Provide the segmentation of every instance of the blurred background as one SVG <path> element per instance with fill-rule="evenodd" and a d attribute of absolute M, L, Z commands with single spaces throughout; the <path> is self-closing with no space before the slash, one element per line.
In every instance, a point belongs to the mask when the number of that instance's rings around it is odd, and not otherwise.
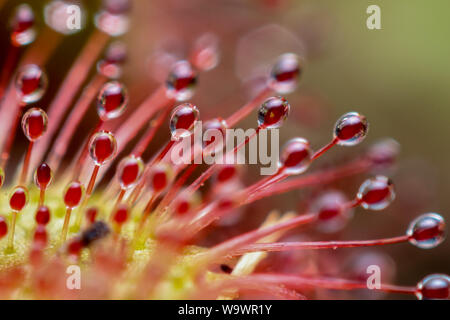
<path fill-rule="evenodd" d="M 401 154 L 395 170 L 387 172 L 396 185 L 397 198 L 390 208 L 381 212 L 371 212 L 358 209 L 354 219 L 342 233 L 326 236 L 311 232 L 311 239 L 368 239 L 403 234 L 412 218 L 425 212 L 438 212 L 450 221 L 450 164 L 450 125 L 450 65 L 449 18 L 450 2 L 443 0 L 430 1 L 412 0 L 347 0 L 343 1 L 327 0 L 134 0 L 129 31 L 122 39 L 128 44 L 129 57 L 121 80 L 129 87 L 131 108 L 135 107 L 166 78 L 168 60 L 186 58 L 195 41 L 205 33 L 215 33 L 220 40 L 221 60 L 217 68 L 200 76 L 196 94 L 191 101 L 200 107 L 203 119 L 229 115 L 249 100 L 259 77 L 278 55 L 287 51 L 299 54 L 304 59 L 304 71 L 299 88 L 287 97 L 292 107 L 291 117 L 281 131 L 282 142 L 294 136 L 305 136 L 316 149 L 330 141 L 334 121 L 345 112 L 357 111 L 365 115 L 370 123 L 369 135 L 365 142 L 354 148 L 337 147 L 312 167 L 310 171 L 351 160 L 380 138 L 392 137 L 401 144 Z M 378 249 L 391 256 L 396 266 L 396 284 L 413 284 L 430 272 L 450 273 L 450 242 L 446 241 L 434 250 L 421 250 L 406 244 Z M 49 92 L 40 103 L 44 108 L 51 100 L 74 59 L 93 28 L 92 17 L 101 1 L 83 1 L 88 17 L 86 29 L 65 39 L 46 67 L 50 81 Z M 259 202 L 248 208 L 253 217 L 249 221 L 224 231 L 228 235 L 259 224 L 270 208 L 277 208 L 281 211 L 302 210 L 302 202 L 317 190 L 296 191 Z M 336 271 L 345 271 L 347 258 L 354 254 L 362 254 L 366 249 L 323 253 L 336 264 Z M 4 1 L 0 14 L 2 24 L 0 34 L 5 43 L 8 36 L 7 22 L 13 8 L 23 1 Z M 366 8 L 373 3 L 381 8 L 381 30 L 368 30 Z M 358 176 L 332 185 L 352 197 L 366 176 Z M 92 108 L 80 132 L 87 132 L 96 120 L 96 111 Z M 256 166 L 246 173 L 248 183 L 258 179 Z M 32 0 L 27 2 L 39 13 L 45 1 Z M 250 116 L 242 127 L 254 127 L 257 120 Z M 20 157 L 25 146 L 17 144 L 15 154 Z M 4 61 L 6 49 L 0 51 L 0 61 Z M 38 24 L 43 24 L 41 14 L 37 14 Z M 147 157 L 155 151 L 156 143 Z M 160 136 L 159 143 L 168 137 Z"/>

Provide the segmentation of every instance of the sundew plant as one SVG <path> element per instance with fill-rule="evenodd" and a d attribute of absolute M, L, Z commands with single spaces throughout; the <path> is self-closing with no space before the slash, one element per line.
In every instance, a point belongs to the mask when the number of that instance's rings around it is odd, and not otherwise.
<path fill-rule="evenodd" d="M 378 229 L 371 230 L 364 239 L 341 238 L 344 231 L 355 227 L 352 217 L 381 214 L 396 198 L 396 187 L 390 176 L 396 165 L 400 146 L 395 139 L 382 137 L 372 145 L 364 139 L 371 134 L 370 120 L 354 106 L 335 120 L 335 126 L 316 126 L 315 130 L 328 132 L 328 141 L 306 135 L 301 121 L 292 115 L 297 105 L 290 102 L 291 93 L 301 89 L 312 53 L 324 49 L 317 42 L 321 36 L 320 25 L 311 24 L 301 37 L 278 25 L 240 25 L 242 36 L 238 45 L 233 43 L 222 33 L 216 34 L 209 18 L 189 11 L 211 5 L 199 0 L 189 4 L 169 0 L 164 15 L 183 30 L 185 19 L 198 19 L 200 32 L 192 30 L 190 37 L 178 37 L 158 46 L 143 37 L 138 42 L 153 48 L 145 60 L 127 40 L 137 14 L 131 0 L 79 1 L 53 0 L 31 5 L 21 1 L 0 1 L 0 7 L 9 20 L 1 24 L 8 36 L 0 40 L 4 53 L 0 83 L 0 184 L 1 188 L 0 237 L 0 297 L 4 299 L 286 299 L 385 298 L 395 294 L 422 299 L 449 299 L 450 276 L 432 271 L 414 283 L 398 284 L 392 274 L 394 259 L 384 253 L 385 246 L 414 246 L 421 249 L 433 249 L 445 240 L 445 221 L 438 212 L 422 212 L 406 225 L 389 226 L 394 232 L 389 236 L 371 237 Z M 253 156 L 250 146 L 278 151 L 273 172 L 258 170 L 268 163 L 249 164 L 245 159 Z M 232 44 L 236 46 L 238 80 L 220 76 L 222 60 L 233 59 Z M 286 1 L 248 1 L 253 8 L 281 14 Z M 218 97 L 214 90 L 201 90 L 204 83 L 210 87 L 230 88 L 229 95 L 246 96 L 242 105 L 234 105 L 233 97 Z M 148 78 L 134 80 L 123 72 L 130 63 L 141 65 Z M 282 196 L 299 197 L 300 204 L 285 212 L 277 198 Z M 229 10 L 231 24 L 237 2 L 223 0 L 223 10 Z M 351 263 L 336 254 L 346 250 L 358 252 Z M 72 39 L 84 43 L 74 52 L 63 51 Z M 283 129 L 291 121 L 294 125 L 289 139 L 284 139 Z M 236 134 L 244 122 L 252 124 L 251 131 L 240 130 L 241 138 Z M 340 187 L 350 179 L 360 186 Z M 339 154 L 347 155 L 332 162 L 323 162 Z M 207 80 L 210 73 L 218 73 L 214 81 Z M 201 123 L 200 141 L 195 128 Z M 235 143 L 231 149 L 224 146 L 231 140 Z M 281 45 L 275 39 L 282 39 L 289 45 Z M 245 161 L 235 162 L 239 153 Z M 312 103 L 306 107 L 311 110 L 318 106 Z"/>

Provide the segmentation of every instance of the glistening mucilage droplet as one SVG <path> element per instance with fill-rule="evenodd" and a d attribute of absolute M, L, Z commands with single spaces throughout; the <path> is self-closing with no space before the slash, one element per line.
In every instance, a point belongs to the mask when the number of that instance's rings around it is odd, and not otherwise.
<path fill-rule="evenodd" d="M 272 129 L 281 127 L 281 126 L 286 119 L 288 115 L 290 110 L 290 106 L 287 100 L 283 97 L 271 97 L 264 102 L 261 106 L 258 112 L 258 125 L 266 129 Z"/>
<path fill-rule="evenodd" d="M 48 82 L 46 74 L 43 71 L 39 66 L 31 64 L 23 66 L 17 73 L 15 80 L 15 84 L 16 92 L 19 98 L 22 102 L 26 104 L 30 104 L 36 102 L 41 99 L 45 92 L 46 91 Z"/>

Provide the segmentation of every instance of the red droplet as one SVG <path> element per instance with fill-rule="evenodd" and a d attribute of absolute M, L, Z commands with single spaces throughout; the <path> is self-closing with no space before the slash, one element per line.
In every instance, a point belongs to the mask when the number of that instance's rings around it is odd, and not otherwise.
<path fill-rule="evenodd" d="M 124 86 L 118 82 L 114 81 L 115 82 L 109 82 L 104 85 L 98 97 L 97 105 L 99 114 L 102 119 L 106 121 L 110 118 L 114 118 L 118 117 L 126 106 L 127 102 L 127 94 L 126 90 Z"/>
<path fill-rule="evenodd" d="M 222 168 L 219 172 L 217 176 L 217 180 L 221 183 L 223 183 L 229 180 L 234 177 L 237 171 L 235 167 L 230 165 L 231 166 L 226 166 Z"/>
<path fill-rule="evenodd" d="M 371 210 L 380 210 L 384 209 L 395 199 L 395 195 L 394 186 L 391 180 L 384 176 L 378 176 L 366 180 L 360 187 L 358 192 L 357 197 L 358 204 L 365 208 Z"/>
<path fill-rule="evenodd" d="M 424 241 L 436 238 L 441 238 L 444 233 L 444 228 L 445 228 L 443 223 L 439 223 L 439 221 L 432 219 L 421 219 L 416 225 L 413 232 L 412 237 L 417 241 Z"/>
<path fill-rule="evenodd" d="M 300 72 L 299 68 L 295 68 L 297 69 L 287 70 L 281 70 L 281 72 L 274 74 L 276 81 L 280 82 L 291 81 L 299 76 Z"/>
<path fill-rule="evenodd" d="M 337 216 L 341 213 L 341 208 L 337 203 L 333 206 L 334 205 L 329 205 L 322 208 L 319 213 L 318 218 L 321 220 L 329 220 Z"/>
<path fill-rule="evenodd" d="M 299 63 L 298 59 L 295 55 L 291 54 L 286 54 L 281 56 L 275 65 L 272 71 L 272 78 L 279 83 L 295 81 L 299 78 L 301 72 Z"/>
<path fill-rule="evenodd" d="M 116 223 L 120 225 L 124 224 L 128 218 L 128 208 L 125 206 L 120 206 L 115 213 L 113 218 Z"/>
<path fill-rule="evenodd" d="M 127 55 L 126 46 L 121 42 L 113 42 L 108 48 L 103 59 L 97 64 L 97 70 L 103 75 L 111 79 L 115 79 L 120 77 L 122 69 L 121 68 L 122 64 L 126 61 Z"/>
<path fill-rule="evenodd" d="M 321 195 L 311 203 L 310 212 L 317 213 L 317 229 L 326 233 L 333 233 L 342 229 L 351 217 L 351 211 L 347 205 L 348 201 L 342 193 L 335 191 L 328 191 Z"/>
<path fill-rule="evenodd" d="M 10 199 L 10 205 L 11 209 L 18 212 L 22 210 L 25 206 L 27 202 L 27 191 L 25 188 L 21 187 L 17 187 L 12 195 Z"/>
<path fill-rule="evenodd" d="M 36 170 L 35 181 L 39 188 L 44 189 L 46 189 L 50 182 L 52 178 L 52 172 L 50 168 L 46 163 L 42 163 Z"/>
<path fill-rule="evenodd" d="M 421 293 L 424 299 L 448 299 L 450 291 L 450 284 L 448 279 L 444 278 L 444 276 L 436 276 L 431 278 L 424 283 L 421 289 Z"/>
<path fill-rule="evenodd" d="M 152 179 L 152 183 L 153 189 L 157 192 L 163 190 L 167 185 L 167 176 L 166 172 L 161 170 L 162 171 L 156 171 L 153 175 Z"/>
<path fill-rule="evenodd" d="M 230 199 L 221 199 L 218 205 L 218 209 L 223 210 L 227 209 L 231 209 L 234 205 L 234 202 Z"/>
<path fill-rule="evenodd" d="M 107 112 L 111 112 L 115 110 L 123 103 L 125 99 L 122 93 L 109 90 L 106 94 L 105 96 L 105 100 L 104 107 Z"/>
<path fill-rule="evenodd" d="M 29 67 L 24 69 L 24 70 L 20 75 L 20 84 L 21 82 L 20 90 L 23 95 L 28 95 L 40 89 L 41 85 L 41 79 L 43 75 L 42 70 L 37 66 L 29 66 Z"/>
<path fill-rule="evenodd" d="M 72 255 L 77 256 L 80 254 L 81 250 L 83 247 L 81 239 L 77 238 L 76 238 L 71 241 L 70 242 L 67 249 L 69 254 Z"/>
<path fill-rule="evenodd" d="M 355 145 L 359 143 L 364 139 L 367 134 L 368 130 L 368 122 L 366 118 L 358 113 L 354 112 L 349 112 L 340 118 L 335 125 L 334 132 L 335 139 L 337 139 L 337 143 L 341 145 L 351 146 Z"/>
<path fill-rule="evenodd" d="M 66 186 L 66 191 L 64 197 L 64 201 L 65 205 L 69 208 L 73 208 L 79 205 L 83 195 L 84 188 L 82 184 L 80 182 L 74 181 L 69 184 L 67 188 Z"/>
<path fill-rule="evenodd" d="M 89 223 L 94 223 L 98 214 L 98 209 L 94 207 L 90 207 L 86 212 L 86 217 Z"/>
<path fill-rule="evenodd" d="M 177 205 L 176 208 L 176 213 L 180 215 L 186 214 L 189 210 L 190 209 L 190 205 L 188 201 L 186 200 L 180 200 Z"/>
<path fill-rule="evenodd" d="M 93 158 L 98 164 L 102 164 L 111 158 L 115 152 L 116 148 L 114 137 L 109 133 L 105 132 L 101 132 L 94 136 L 92 143 L 92 147 L 91 145 L 92 150 L 91 155 L 92 153 Z"/>
<path fill-rule="evenodd" d="M 305 160 L 309 162 L 311 155 L 311 151 L 307 142 L 299 141 L 295 141 L 289 144 L 283 151 L 283 166 L 288 168 L 293 167 L 300 165 Z"/>
<path fill-rule="evenodd" d="M 389 165 L 395 163 L 397 157 L 399 152 L 400 146 L 398 142 L 392 139 L 384 139 L 371 147 L 368 153 L 368 157 L 377 165 Z"/>
<path fill-rule="evenodd" d="M 370 190 L 367 190 L 367 191 L 363 196 L 361 200 L 365 203 L 369 204 L 376 204 L 376 203 L 384 201 L 386 198 L 390 196 L 391 192 L 391 183 L 385 183 L 381 181 L 372 184 Z"/>
<path fill-rule="evenodd" d="M 137 159 L 131 158 L 126 161 L 122 168 L 122 171 L 119 177 L 120 181 L 120 182 L 125 188 L 136 183 L 141 171 L 140 165 Z"/>
<path fill-rule="evenodd" d="M 37 211 L 36 214 L 35 219 L 38 225 L 47 225 L 50 220 L 50 211 L 48 207 L 46 206 L 40 206 Z"/>
<path fill-rule="evenodd" d="M 175 110 L 172 116 L 172 118 L 174 121 L 174 129 L 179 129 L 190 130 L 194 124 L 194 123 L 197 119 L 198 112 L 194 106 L 190 104 L 186 104 Z"/>
<path fill-rule="evenodd" d="M 25 135 L 31 140 L 35 140 L 41 137 L 44 132 L 45 132 L 47 124 L 47 117 L 45 113 L 42 109 L 37 108 L 33 108 L 26 112 L 23 118 L 24 124 L 23 122 L 23 127 Z"/>
<path fill-rule="evenodd" d="M 35 21 L 33 12 L 31 8 L 27 5 L 20 5 L 16 10 L 14 18 L 12 22 L 12 32 L 17 33 L 21 33 L 26 31 L 31 28 L 34 24 Z"/>
<path fill-rule="evenodd" d="M 264 102 L 261 106 L 259 110 L 258 117 L 258 124 L 266 128 L 279 127 L 284 120 L 287 116 L 290 110 L 290 106 L 286 99 L 282 97 L 271 97 Z"/>
<path fill-rule="evenodd" d="M 365 130 L 365 128 L 364 124 L 360 121 L 354 118 L 351 118 L 342 126 L 338 132 L 337 137 L 342 140 L 347 140 L 352 138 L 360 132 Z"/>
<path fill-rule="evenodd" d="M 2 216 L 0 216 L 0 238 L 3 238 L 8 232 L 8 226 L 6 221 L 4 217 Z"/>
<path fill-rule="evenodd" d="M 187 90 L 191 87 L 195 86 L 197 80 L 196 75 L 191 66 L 187 61 L 181 61 L 176 63 L 172 69 L 167 81 L 167 85 L 170 90 L 174 90 L 176 95 L 176 92 Z"/>

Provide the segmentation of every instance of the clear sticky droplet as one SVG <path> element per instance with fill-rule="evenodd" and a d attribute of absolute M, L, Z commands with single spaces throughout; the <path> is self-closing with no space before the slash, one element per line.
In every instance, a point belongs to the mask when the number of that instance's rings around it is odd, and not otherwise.
<path fill-rule="evenodd" d="M 391 138 L 387 138 L 381 140 L 370 147 L 368 154 L 369 159 L 376 165 L 382 166 L 385 165 L 390 165 L 396 162 L 397 157 L 400 152 L 400 144 L 395 140 Z"/>
<path fill-rule="evenodd" d="M 194 66 L 200 70 L 207 71 L 214 69 L 218 65 L 220 58 L 220 54 L 218 46 L 218 38 L 213 34 L 209 33 L 204 35 L 197 39 L 194 46 L 193 61 Z"/>
<path fill-rule="evenodd" d="M 66 206 L 67 207 L 72 209 L 78 206 L 80 203 L 84 195 L 85 189 L 83 185 L 78 181 L 74 181 L 69 183 L 66 187 L 64 191 L 64 195 L 63 199 Z"/>
<path fill-rule="evenodd" d="M 445 222 L 441 215 L 434 213 L 427 213 L 418 217 L 413 221 L 411 223 L 407 231 L 407 235 L 410 237 L 409 242 L 415 246 L 424 249 L 429 249 L 433 248 L 437 246 L 443 242 L 445 238 Z"/>
<path fill-rule="evenodd" d="M 392 182 L 389 178 L 382 176 L 378 176 L 366 180 L 361 186 L 358 191 L 357 198 L 360 202 L 360 205 L 364 208 L 369 210 L 373 210 L 377 211 L 382 210 L 389 206 L 395 198 L 394 186 Z"/>
<path fill-rule="evenodd" d="M 32 64 L 23 66 L 17 73 L 15 80 L 15 86 L 18 97 L 22 103 L 29 104 L 34 103 L 41 99 L 45 92 L 47 88 L 47 76 L 39 66 Z"/>
<path fill-rule="evenodd" d="M 194 128 L 195 123 L 199 120 L 200 115 L 198 109 L 195 105 L 188 103 L 184 103 L 175 108 L 171 116 L 169 124 L 170 129 L 172 137 L 172 139 L 177 140 L 187 137 L 191 135 Z"/>
<path fill-rule="evenodd" d="M 275 91 L 280 94 L 288 94 L 294 91 L 298 84 L 298 82 L 301 72 L 300 64 L 298 56 L 292 53 L 286 53 L 279 57 L 272 70 L 269 82 L 269 86 Z"/>
<path fill-rule="evenodd" d="M 46 189 L 51 182 L 53 177 L 53 174 L 51 168 L 45 163 L 43 163 L 36 169 L 34 177 L 35 183 L 40 189 Z"/>
<path fill-rule="evenodd" d="M 127 49 L 125 44 L 119 41 L 116 41 L 110 44 L 105 53 L 104 58 L 100 60 L 97 64 L 97 71 L 101 74 L 110 79 L 116 79 L 120 77 L 122 73 L 122 64 L 126 61 L 127 57 Z"/>
<path fill-rule="evenodd" d="M 133 155 L 131 155 L 123 159 L 122 159 L 119 165 L 118 174 L 119 181 L 122 189 L 127 189 L 131 188 L 137 184 L 141 177 L 143 173 L 144 169 L 144 163 L 142 159 Z"/>
<path fill-rule="evenodd" d="M 332 190 L 320 195 L 313 203 L 311 207 L 311 211 L 317 213 L 317 228 L 322 232 L 329 233 L 338 232 L 344 228 L 353 215 L 353 210 L 349 209 L 346 205 L 348 201 L 347 197 L 341 192 Z"/>
<path fill-rule="evenodd" d="M 151 187 L 154 192 L 160 192 L 164 190 L 169 184 L 169 183 L 174 177 L 174 173 L 172 169 L 169 165 L 161 163 L 152 168 L 152 169 L 149 182 Z"/>
<path fill-rule="evenodd" d="M 445 274 L 432 274 L 427 276 L 417 284 L 417 288 L 416 295 L 419 300 L 425 300 L 436 299 L 445 300 L 449 299 L 450 287 L 450 277 Z"/>
<path fill-rule="evenodd" d="M 20 186 L 18 186 L 13 189 L 9 201 L 10 207 L 13 211 L 18 212 L 19 212 L 27 205 L 28 201 L 28 197 L 29 197 L 27 188 Z"/>
<path fill-rule="evenodd" d="M 300 174 L 307 170 L 311 162 L 312 152 L 309 142 L 305 139 L 301 138 L 294 138 L 285 143 L 281 153 L 279 167 L 282 168 L 284 173 L 292 175 Z"/>
<path fill-rule="evenodd" d="M 117 144 L 116 140 L 114 136 L 111 132 L 105 131 L 100 131 L 93 135 L 91 139 L 89 144 L 90 156 L 94 161 L 96 165 L 102 165 L 109 161 L 113 159 L 116 153 L 117 149 Z"/>
<path fill-rule="evenodd" d="M 353 146 L 358 144 L 363 141 L 367 134 L 369 126 L 367 119 L 363 116 L 356 112 L 350 112 L 345 114 L 336 122 L 334 130 L 334 138 L 337 139 L 337 144 L 344 146 Z"/>
<path fill-rule="evenodd" d="M 185 61 L 180 61 L 175 63 L 170 72 L 166 82 L 166 93 L 169 98 L 174 99 L 178 101 L 185 101 L 190 99 L 194 94 L 195 87 L 197 82 L 197 76 L 195 72 L 189 62 Z"/>
<path fill-rule="evenodd" d="M 283 97 L 271 97 L 264 102 L 259 109 L 258 114 L 258 125 L 266 129 L 272 129 L 281 127 L 283 123 L 287 118 L 290 110 L 290 106 L 287 100 Z"/>
<path fill-rule="evenodd" d="M 125 204 L 121 204 L 114 213 L 113 220 L 116 224 L 121 225 L 125 223 L 128 219 L 129 215 L 129 210 L 127 205 Z"/>
<path fill-rule="evenodd" d="M 16 9 L 10 24 L 11 26 L 11 40 L 13 45 L 18 47 L 27 45 L 31 43 L 35 40 L 36 34 L 35 27 L 34 29 L 35 19 L 34 14 L 32 9 L 29 5 L 25 4 L 20 4 Z"/>
<path fill-rule="evenodd" d="M 31 108 L 23 115 L 22 120 L 22 128 L 25 135 L 30 141 L 34 141 L 38 139 L 45 133 L 47 129 L 48 119 L 47 115 L 43 109 L 37 108 Z"/>
<path fill-rule="evenodd" d="M 97 112 L 100 118 L 104 121 L 106 121 L 117 118 L 122 115 L 124 111 L 128 104 L 128 93 L 124 85 L 116 81 L 112 81 L 105 84 L 102 88 L 98 96 L 97 101 Z"/>

